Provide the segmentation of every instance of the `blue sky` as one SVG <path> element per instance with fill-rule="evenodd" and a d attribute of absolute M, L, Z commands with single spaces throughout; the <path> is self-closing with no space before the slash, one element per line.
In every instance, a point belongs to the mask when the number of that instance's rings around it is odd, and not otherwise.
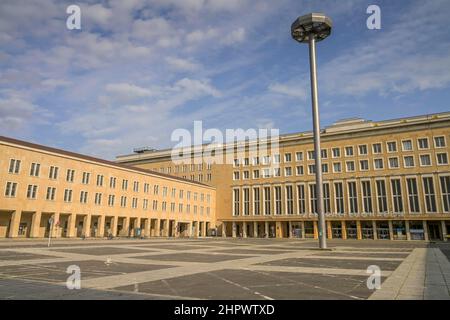
<path fill-rule="evenodd" d="M 110 159 L 119 154 L 129 153 L 133 147 L 148 146 L 160 148 L 173 146 L 169 136 L 175 128 L 193 129 L 193 120 L 203 120 L 203 128 L 277 128 L 283 133 L 311 130 L 308 49 L 290 38 L 290 25 L 297 16 L 313 11 L 325 12 L 334 20 L 333 36 L 318 44 L 318 60 L 321 124 L 326 127 L 341 118 L 356 117 L 377 120 L 449 111 L 450 85 L 450 30 L 448 22 L 450 4 L 448 0 L 413 1 L 307 0 L 252 1 L 248 0 L 137 0 L 81 1 L 35 0 L 1 0 L 0 5 L 0 134 Z M 81 5 L 81 31 L 66 29 L 66 7 L 71 4 Z M 368 30 L 366 26 L 366 9 L 372 3 L 381 7 L 382 30 Z"/>

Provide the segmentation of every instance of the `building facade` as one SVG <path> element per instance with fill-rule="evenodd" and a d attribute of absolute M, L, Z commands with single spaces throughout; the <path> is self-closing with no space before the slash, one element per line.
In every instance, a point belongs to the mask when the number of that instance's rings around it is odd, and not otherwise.
<path fill-rule="evenodd" d="M 0 136 L 0 237 L 85 237 L 126 236 L 168 236 L 172 237 L 191 236 L 205 236 L 215 225 L 215 189 L 208 185 L 146 170 L 131 167 L 100 159 Z"/>
<path fill-rule="evenodd" d="M 340 121 L 321 131 L 322 147 L 321 153 L 324 177 L 324 207 L 326 214 L 328 238 L 423 240 L 430 239 L 447 240 L 447 231 L 450 227 L 450 168 L 449 163 L 450 123 L 450 113 L 437 114 L 375 122 L 358 119 Z M 222 158 L 220 163 L 211 163 L 211 157 L 204 157 L 206 145 L 194 148 L 186 158 L 186 163 L 174 163 L 171 158 L 172 150 L 159 150 L 116 157 L 116 162 L 208 184 L 217 189 L 216 216 L 219 231 L 223 236 L 262 237 L 289 237 L 314 238 L 318 237 L 315 191 L 315 171 L 312 132 L 281 135 L 276 149 L 271 149 L 266 153 L 259 152 L 264 141 L 259 140 L 225 145 L 217 152 Z M 223 159 L 232 152 L 231 164 Z"/>

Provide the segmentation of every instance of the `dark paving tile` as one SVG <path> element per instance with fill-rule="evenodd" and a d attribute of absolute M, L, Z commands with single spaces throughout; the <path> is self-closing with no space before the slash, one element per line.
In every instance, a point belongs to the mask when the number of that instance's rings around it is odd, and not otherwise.
<path fill-rule="evenodd" d="M 81 279 L 86 279 L 112 275 L 125 274 L 137 272 L 169 268 L 172 266 L 156 265 L 149 265 L 125 263 L 116 263 L 113 258 L 110 263 L 106 263 L 106 261 L 98 261 L 94 260 L 62 262 L 45 264 L 21 265 L 9 266 L 0 268 L 0 278 L 4 278 L 14 276 L 21 279 L 38 280 L 49 282 L 61 282 L 66 281 L 69 275 L 66 271 L 69 266 L 74 265 L 79 266 L 81 273 Z"/>
<path fill-rule="evenodd" d="M 259 250 L 245 249 L 238 248 L 234 249 L 230 249 L 217 251 L 219 253 L 225 253 L 244 254 L 263 255 L 268 255 L 281 254 L 290 252 L 294 252 L 291 249 L 290 251 L 284 250 L 269 250 L 263 249 Z"/>
<path fill-rule="evenodd" d="M 249 258 L 250 256 L 229 255 L 210 253 L 176 253 L 172 254 L 167 254 L 155 255 L 143 256 L 135 257 L 135 259 L 148 259 L 153 260 L 172 261 L 195 262 L 209 262 L 211 263 L 223 261 L 240 259 Z"/>
<path fill-rule="evenodd" d="M 54 249 L 54 251 L 58 251 L 63 252 L 81 254 L 94 255 L 98 256 L 99 255 L 112 255 L 121 254 L 142 253 L 148 251 L 150 252 L 154 250 L 144 250 L 124 248 L 110 247 L 97 247 L 95 248 L 70 248 L 58 249 Z"/>
<path fill-rule="evenodd" d="M 13 261 L 20 260 L 26 260 L 43 259 L 54 258 L 56 257 L 50 255 L 36 254 L 18 252 L 6 251 L 0 251 L 0 261 L 8 261 L 15 260 Z"/>
<path fill-rule="evenodd" d="M 210 246 L 204 246 L 191 244 L 187 245 L 161 244 L 148 244 L 144 245 L 139 245 L 139 247 L 144 248 L 164 249 L 171 250 L 175 250 L 179 251 L 190 250 L 202 249 L 211 248 Z"/>
<path fill-rule="evenodd" d="M 405 258 L 410 254 L 408 253 L 392 253 L 392 252 L 374 253 L 369 251 L 367 252 L 346 252 L 326 251 L 328 252 L 323 252 L 315 254 L 317 256 L 333 256 L 340 257 L 338 256 L 355 257 L 380 258 Z"/>
<path fill-rule="evenodd" d="M 221 270 L 211 272 L 179 277 L 170 279 L 141 283 L 138 287 L 139 292 L 184 296 L 189 296 L 202 299 L 221 299 L 234 300 L 265 299 L 265 296 L 276 299 L 346 299 L 367 298 L 372 292 L 366 288 L 366 277 L 350 276 L 335 277 L 326 275 L 274 272 L 256 272 L 245 270 Z M 125 291 L 135 291 L 135 285 L 116 288 Z"/>
<path fill-rule="evenodd" d="M 356 269 L 367 270 L 368 266 L 373 265 L 379 266 L 382 271 L 393 271 L 400 265 L 401 261 L 384 261 L 373 259 L 375 260 L 352 260 L 324 259 L 302 258 L 291 258 L 287 259 L 284 259 L 267 262 L 259 264 L 260 265 L 278 266 L 295 267 L 325 268 L 352 269 Z"/>

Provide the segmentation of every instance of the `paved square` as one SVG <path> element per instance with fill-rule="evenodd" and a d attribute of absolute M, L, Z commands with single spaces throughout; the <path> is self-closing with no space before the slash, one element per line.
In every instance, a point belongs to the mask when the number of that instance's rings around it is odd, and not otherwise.
<path fill-rule="evenodd" d="M 155 238 L 143 240 L 126 239 L 104 240 L 55 240 L 49 249 L 45 240 L 0 240 L 0 299 L 226 299 L 230 300 L 257 299 L 450 299 L 450 243 L 438 243 L 391 241 L 382 240 L 376 241 L 329 240 L 330 251 L 317 250 L 317 240 L 279 239 L 167 239 Z M 81 272 L 81 290 L 66 289 L 67 266 L 77 265 Z M 382 286 L 380 290 L 370 290 L 367 286 L 367 267 L 374 265 L 380 267 Z"/>

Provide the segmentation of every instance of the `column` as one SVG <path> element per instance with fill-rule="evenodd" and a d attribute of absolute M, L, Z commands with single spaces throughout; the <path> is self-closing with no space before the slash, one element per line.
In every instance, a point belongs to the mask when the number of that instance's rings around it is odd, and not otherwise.
<path fill-rule="evenodd" d="M 394 237 L 393 224 L 392 220 L 390 220 L 388 221 L 389 229 L 389 234 L 390 240 L 394 240 Z"/>
<path fill-rule="evenodd" d="M 170 224 L 168 219 L 164 219 L 163 222 L 163 235 L 164 237 L 168 237 L 169 235 L 169 228 Z"/>
<path fill-rule="evenodd" d="M 54 221 L 51 232 L 52 233 L 51 236 L 55 238 L 60 238 L 61 236 L 62 229 L 63 227 L 60 222 L 60 213 L 54 213 L 52 217 L 53 217 L 53 221 Z"/>
<path fill-rule="evenodd" d="M 247 238 L 247 224 L 244 220 L 243 225 L 243 230 L 242 235 L 243 233 L 243 238 Z"/>
<path fill-rule="evenodd" d="M 265 238 L 269 238 L 269 222 L 266 221 L 265 224 Z"/>
<path fill-rule="evenodd" d="M 429 240 L 428 231 L 427 225 L 427 221 L 425 220 L 423 220 L 423 224 L 424 236 L 424 240 L 427 241 Z"/>
<path fill-rule="evenodd" d="M 258 236 L 258 222 L 253 222 L 253 236 L 254 238 L 258 238 L 259 234 Z"/>
<path fill-rule="evenodd" d="M 140 230 L 141 224 L 141 218 L 139 217 L 137 218 L 135 218 L 135 224 L 134 222 L 133 232 L 132 236 L 134 237 L 136 235 L 136 231 L 139 227 Z M 143 231 L 144 230 L 141 230 L 141 236 Z"/>
<path fill-rule="evenodd" d="M 341 227 L 342 239 L 346 240 L 347 238 L 346 223 L 346 221 L 341 221 Z"/>
<path fill-rule="evenodd" d="M 226 238 L 226 222 L 222 222 L 222 237 L 225 238 Z"/>
<path fill-rule="evenodd" d="M 206 221 L 203 221 L 202 226 L 202 236 L 205 237 L 207 236 Z"/>
<path fill-rule="evenodd" d="M 359 220 L 356 221 L 357 231 L 357 239 L 360 240 L 362 239 L 361 221 Z"/>
<path fill-rule="evenodd" d="M 100 215 L 99 217 L 98 215 L 97 232 L 97 237 L 99 238 L 103 238 L 105 234 L 105 222 L 106 218 L 105 215 Z"/>
<path fill-rule="evenodd" d="M 304 239 L 305 239 L 305 222 L 303 221 L 301 221 L 301 238 Z"/>
<path fill-rule="evenodd" d="M 39 232 L 40 230 L 41 212 L 34 212 L 33 216 L 32 217 L 31 229 L 30 236 L 32 238 L 36 238 L 40 236 Z M 56 223 L 55 220 L 54 223 Z"/>
<path fill-rule="evenodd" d="M 288 229 L 289 238 L 293 238 L 292 222 L 290 221 L 289 220 L 288 225 L 289 231 Z"/>
<path fill-rule="evenodd" d="M 119 217 L 117 216 L 115 216 L 111 218 L 111 233 L 113 237 L 116 237 L 117 235 L 118 221 Z"/>
<path fill-rule="evenodd" d="M 443 238 L 443 241 L 448 241 L 447 236 L 447 232 L 446 223 L 443 219 L 441 222 L 441 226 Z"/>
<path fill-rule="evenodd" d="M 372 222 L 373 235 L 373 239 L 376 240 L 378 239 L 377 230 L 376 222 L 374 219 Z"/>
<path fill-rule="evenodd" d="M 143 236 L 147 238 L 150 237 L 151 227 L 151 220 L 150 218 L 146 218 L 144 222 L 144 231 Z"/>
<path fill-rule="evenodd" d="M 409 222 L 407 219 L 405 222 L 405 228 L 407 240 L 411 240 L 410 227 Z"/>
<path fill-rule="evenodd" d="M 11 215 L 10 226 L 9 233 L 9 237 L 12 238 L 17 237 L 21 218 L 21 211 L 13 211 Z"/>
<path fill-rule="evenodd" d="M 318 239 L 318 223 L 317 221 L 313 221 L 313 227 L 314 239 Z"/>
<path fill-rule="evenodd" d="M 69 214 L 68 221 L 68 225 L 67 236 L 68 238 L 75 237 L 76 235 L 76 214 Z"/>
<path fill-rule="evenodd" d="M 91 215 L 89 214 L 84 217 L 83 226 L 82 235 L 83 235 L 87 238 L 89 238 L 91 234 Z"/>
<path fill-rule="evenodd" d="M 156 219 L 155 226 L 154 236 L 159 237 L 161 236 L 160 227 L 161 227 L 160 225 L 161 221 L 160 219 Z"/>
<path fill-rule="evenodd" d="M 332 239 L 332 234 L 331 221 L 327 221 L 326 223 L 327 231 L 327 237 L 328 239 Z"/>
<path fill-rule="evenodd" d="M 130 234 L 129 233 L 130 219 L 129 217 L 125 217 L 123 220 L 123 226 L 121 234 L 123 236 L 127 236 L 127 238 Z"/>
<path fill-rule="evenodd" d="M 232 222 L 232 237 L 235 238 L 236 238 L 236 230 L 237 232 L 236 228 L 237 230 L 236 222 Z"/>

